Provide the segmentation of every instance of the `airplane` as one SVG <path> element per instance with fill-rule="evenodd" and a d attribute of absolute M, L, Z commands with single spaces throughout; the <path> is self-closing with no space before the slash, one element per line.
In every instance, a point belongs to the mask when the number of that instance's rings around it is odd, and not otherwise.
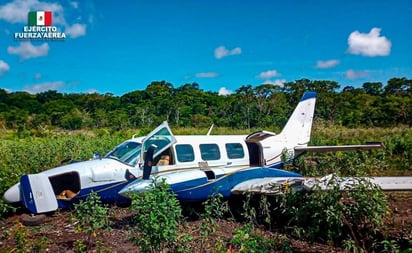
<path fill-rule="evenodd" d="M 103 203 L 124 204 L 130 203 L 129 193 L 145 191 L 150 188 L 154 179 L 163 180 L 170 185 L 172 191 L 181 202 L 206 201 L 212 194 L 219 193 L 226 198 L 250 188 L 258 182 L 261 186 L 276 179 L 279 183 L 292 179 L 304 179 L 301 174 L 281 169 L 286 160 L 294 159 L 307 151 L 325 151 L 371 149 L 384 147 L 381 143 L 335 146 L 309 146 L 317 92 L 305 92 L 281 132 L 277 134 L 267 131 L 259 131 L 246 135 L 210 135 L 210 131 L 205 135 L 173 135 L 168 123 L 164 122 L 146 136 L 133 137 L 117 146 L 102 157 L 98 154 L 95 159 L 67 164 L 35 174 L 22 175 L 20 181 L 6 191 L 3 198 L 6 202 L 21 204 L 34 214 L 47 213 L 62 208 L 71 208 L 73 204 L 87 198 L 91 192 L 97 192 Z"/>

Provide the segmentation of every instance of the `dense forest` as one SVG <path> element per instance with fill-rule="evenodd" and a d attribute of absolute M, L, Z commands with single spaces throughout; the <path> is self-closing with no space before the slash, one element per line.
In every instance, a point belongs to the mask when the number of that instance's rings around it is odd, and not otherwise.
<path fill-rule="evenodd" d="M 277 127 L 283 126 L 292 110 L 296 105 L 304 91 L 317 91 L 318 95 L 315 117 L 328 123 L 351 127 L 366 127 L 370 126 L 391 127 L 398 125 L 412 125 L 412 80 L 405 78 L 391 78 L 385 85 L 380 82 L 368 82 L 363 84 L 361 88 L 355 88 L 351 86 L 341 87 L 337 82 L 302 79 L 279 86 L 270 84 L 264 84 L 254 87 L 250 85 L 243 85 L 230 95 L 220 95 L 216 92 L 201 90 L 198 83 L 188 83 L 176 88 L 170 83 L 165 81 L 155 81 L 149 84 L 145 90 L 138 90 L 127 93 L 119 97 L 110 93 L 102 94 L 63 94 L 54 90 L 33 94 L 25 92 L 9 92 L 0 88 L 0 127 L 4 129 L 33 130 L 52 126 L 70 130 L 90 128 L 110 128 L 116 130 L 138 127 L 152 127 L 167 119 L 170 125 L 186 127 L 209 127 L 212 123 L 218 126 L 242 129 L 250 128 Z"/>

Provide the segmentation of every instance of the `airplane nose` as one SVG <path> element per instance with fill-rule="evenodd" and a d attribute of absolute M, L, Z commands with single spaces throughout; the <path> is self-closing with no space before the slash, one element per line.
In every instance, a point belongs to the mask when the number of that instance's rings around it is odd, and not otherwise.
<path fill-rule="evenodd" d="M 20 189 L 19 184 L 15 184 L 15 185 L 11 187 L 4 193 L 3 198 L 6 202 L 10 203 L 14 203 L 19 202 L 21 201 L 20 196 Z"/>

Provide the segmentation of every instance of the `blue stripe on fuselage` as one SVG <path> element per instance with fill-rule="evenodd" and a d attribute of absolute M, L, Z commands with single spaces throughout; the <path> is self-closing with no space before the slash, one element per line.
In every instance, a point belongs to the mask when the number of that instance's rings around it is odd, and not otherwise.
<path fill-rule="evenodd" d="M 100 196 L 102 203 L 115 204 L 125 204 L 130 203 L 130 199 L 126 197 L 119 195 L 118 193 L 124 186 L 128 184 L 128 181 L 120 181 L 122 182 L 111 183 L 89 188 L 82 189 L 77 196 L 70 200 L 63 200 L 59 199 L 58 204 L 60 208 L 73 208 L 73 203 L 77 203 L 81 200 L 85 200 L 91 192 L 96 192 Z"/>
<path fill-rule="evenodd" d="M 252 179 L 268 177 L 301 177 L 300 174 L 280 169 L 283 164 L 281 163 L 277 163 L 266 167 L 259 167 L 243 169 L 235 172 L 222 175 L 218 175 L 216 179 L 208 180 L 204 178 L 199 178 L 178 183 L 171 184 L 171 189 L 177 196 L 180 201 L 203 201 L 208 199 L 212 195 L 216 193 L 220 193 L 225 197 L 229 197 L 231 194 L 231 189 L 236 185 L 245 181 Z M 69 208 L 73 207 L 73 203 L 77 203 L 81 200 L 85 200 L 91 192 L 97 192 L 101 198 L 103 203 L 123 203 L 125 204 L 130 203 L 130 199 L 117 193 L 126 186 L 130 182 L 124 181 L 83 189 L 82 189 L 76 197 L 70 200 L 58 200 L 59 208 Z"/>
<path fill-rule="evenodd" d="M 216 193 L 221 193 L 225 197 L 229 197 L 231 194 L 231 189 L 236 185 L 247 180 L 259 178 L 270 177 L 301 177 L 300 174 L 283 170 L 273 168 L 263 167 L 258 167 L 256 168 L 250 168 L 239 171 L 235 173 L 225 175 L 217 179 L 211 180 L 204 184 L 193 187 L 188 187 L 188 182 L 185 182 L 171 185 L 172 190 L 177 196 L 179 200 L 184 201 L 203 201 L 208 199 L 212 195 Z M 194 185 L 191 182 L 190 185 Z"/>

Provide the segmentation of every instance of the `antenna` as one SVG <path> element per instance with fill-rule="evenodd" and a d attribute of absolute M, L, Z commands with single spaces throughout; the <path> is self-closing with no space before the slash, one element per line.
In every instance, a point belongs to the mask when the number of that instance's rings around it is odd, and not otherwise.
<path fill-rule="evenodd" d="M 208 131 L 207 136 L 209 136 L 214 126 L 214 124 L 212 124 Z"/>

